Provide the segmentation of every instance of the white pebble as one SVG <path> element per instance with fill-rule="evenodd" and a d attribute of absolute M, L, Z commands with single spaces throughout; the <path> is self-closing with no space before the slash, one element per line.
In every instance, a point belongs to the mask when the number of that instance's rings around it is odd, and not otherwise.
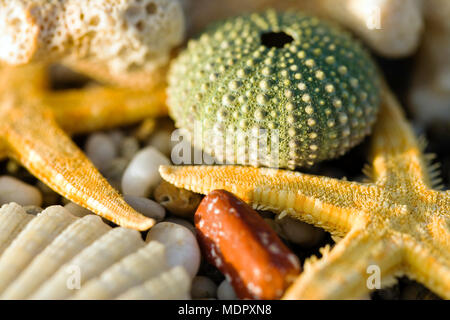
<path fill-rule="evenodd" d="M 7 203 L 14 202 L 18 204 L 23 206 L 32 205 L 40 207 L 42 203 L 42 195 L 38 188 L 25 183 L 20 180 L 10 176 L 0 176 L 0 205 Z"/>
<path fill-rule="evenodd" d="M 225 279 L 225 280 L 222 281 L 217 290 L 217 298 L 220 300 L 236 300 L 237 298 L 236 294 L 234 290 L 229 281 Z"/>
<path fill-rule="evenodd" d="M 204 276 L 197 276 L 193 279 L 191 287 L 191 297 L 194 299 L 201 299 L 216 298 L 217 286 L 210 278 Z"/>
<path fill-rule="evenodd" d="M 179 224 L 187 228 L 195 235 L 196 235 L 196 230 L 193 224 L 188 221 L 187 220 L 178 218 L 171 217 L 166 219 L 165 218 L 165 222 L 169 222 Z"/>
<path fill-rule="evenodd" d="M 162 153 L 167 156 L 171 155 L 172 144 L 171 137 L 171 133 L 167 130 L 159 130 L 152 135 L 149 140 L 149 145 L 152 146 L 157 149 Z"/>
<path fill-rule="evenodd" d="M 113 159 L 117 157 L 118 153 L 117 147 L 113 140 L 107 134 L 101 133 L 95 133 L 90 135 L 86 143 L 85 148 L 86 154 L 95 166 L 101 171 L 106 170 L 110 164 Z"/>
<path fill-rule="evenodd" d="M 165 216 L 165 209 L 158 203 L 147 198 L 132 196 L 134 195 L 124 195 L 125 201 L 134 209 L 147 217 L 153 218 L 157 221 L 162 221 Z"/>
<path fill-rule="evenodd" d="M 295 219 L 289 217 L 285 217 L 278 221 L 276 221 L 280 224 L 284 234 L 288 240 L 294 243 L 302 246 L 309 247 L 316 245 L 324 236 L 324 231 L 311 225 Z"/>
<path fill-rule="evenodd" d="M 170 268 L 177 266 L 183 266 L 188 273 L 193 278 L 198 271 L 200 265 L 201 255 L 199 246 L 195 237 L 189 229 L 178 224 L 167 222 L 162 222 L 157 224 L 152 228 L 150 230 L 147 235 L 146 242 L 157 241 L 165 245 L 166 253 L 167 263 Z"/>
<path fill-rule="evenodd" d="M 125 194 L 143 197 L 147 197 L 158 184 L 161 180 L 161 178 L 158 170 L 160 165 L 169 165 L 170 161 L 166 157 L 153 147 L 146 147 L 136 154 L 131 161 L 125 171 L 122 178 L 122 192 Z"/>

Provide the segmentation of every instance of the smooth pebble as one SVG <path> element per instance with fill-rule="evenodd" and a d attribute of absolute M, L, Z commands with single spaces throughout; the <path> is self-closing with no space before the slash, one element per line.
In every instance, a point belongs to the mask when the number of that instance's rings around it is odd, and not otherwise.
<path fill-rule="evenodd" d="M 284 234 L 288 240 L 294 243 L 302 246 L 309 247 L 316 245 L 324 236 L 324 231 L 309 224 L 293 219 L 289 217 L 285 217 L 280 220 L 276 220 L 280 225 L 282 229 Z"/>
<path fill-rule="evenodd" d="M 167 156 L 171 156 L 172 146 L 171 135 L 170 131 L 166 130 L 160 130 L 156 132 L 150 137 L 148 144 L 159 150 L 162 153 Z"/>
<path fill-rule="evenodd" d="M 217 286 L 210 278 L 203 276 L 195 276 L 192 282 L 191 289 L 191 297 L 194 299 L 202 299 L 215 298 L 216 296 L 217 290 Z"/>
<path fill-rule="evenodd" d="M 14 202 L 20 205 L 25 206 L 31 205 L 40 207 L 42 203 L 42 195 L 38 188 L 31 185 L 25 183 L 20 180 L 10 176 L 0 176 L 0 205 L 7 203 Z"/>
<path fill-rule="evenodd" d="M 128 159 L 132 159 L 134 155 L 138 152 L 140 148 L 139 143 L 137 139 L 133 137 L 127 137 L 123 139 L 122 140 L 120 144 L 120 155 L 125 158 Z"/>
<path fill-rule="evenodd" d="M 165 219 L 166 222 L 169 222 L 179 224 L 187 228 L 195 235 L 196 235 L 196 230 L 193 224 L 188 221 L 184 219 L 172 217 Z"/>
<path fill-rule="evenodd" d="M 198 271 L 200 265 L 201 255 L 199 246 L 195 237 L 189 229 L 181 225 L 169 222 L 160 222 L 150 229 L 147 235 L 146 242 L 157 241 L 166 246 L 166 253 L 167 263 L 169 267 L 174 267 L 179 265 L 184 267 L 188 274 L 193 278 Z"/>
<path fill-rule="evenodd" d="M 147 217 L 153 218 L 157 221 L 162 221 L 165 216 L 165 210 L 163 206 L 156 202 L 147 198 L 139 197 L 131 195 L 124 195 L 125 201 L 134 209 Z"/>
<path fill-rule="evenodd" d="M 159 183 L 161 179 L 158 169 L 160 165 L 169 165 L 170 161 L 166 157 L 153 147 L 146 147 L 137 153 L 130 162 L 123 175 L 122 180 L 122 192 L 125 194 L 143 197 L 147 197 Z"/>
<path fill-rule="evenodd" d="M 33 205 L 28 205 L 30 206 L 24 206 L 23 208 L 27 214 L 36 215 L 42 212 L 44 210 L 41 207 Z"/>
<path fill-rule="evenodd" d="M 86 142 L 85 148 L 86 154 L 95 166 L 101 171 L 106 170 L 110 164 L 113 159 L 117 157 L 118 151 L 115 143 L 109 135 L 102 133 L 95 133 L 91 134 Z"/>
<path fill-rule="evenodd" d="M 225 279 L 221 283 L 218 287 L 217 292 L 217 298 L 220 300 L 236 300 L 237 298 L 236 294 L 234 290 L 229 281 Z"/>

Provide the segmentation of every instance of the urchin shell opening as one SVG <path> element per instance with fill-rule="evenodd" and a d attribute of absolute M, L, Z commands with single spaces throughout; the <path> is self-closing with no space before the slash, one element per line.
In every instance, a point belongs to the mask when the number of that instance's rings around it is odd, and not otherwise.
<path fill-rule="evenodd" d="M 295 39 L 293 37 L 286 33 L 282 31 L 281 32 L 277 32 L 269 31 L 271 32 L 266 32 L 261 34 L 260 38 L 263 45 L 269 48 L 275 47 L 276 48 L 282 48 L 287 44 L 291 43 Z"/>

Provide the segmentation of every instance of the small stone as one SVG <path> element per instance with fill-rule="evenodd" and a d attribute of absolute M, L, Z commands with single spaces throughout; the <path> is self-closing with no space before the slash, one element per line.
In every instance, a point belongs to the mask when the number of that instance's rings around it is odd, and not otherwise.
<path fill-rule="evenodd" d="M 160 151 L 162 153 L 167 156 L 170 156 L 172 148 L 171 134 L 170 131 L 166 130 L 159 130 L 152 135 L 149 140 L 149 145 L 154 147 Z"/>
<path fill-rule="evenodd" d="M 287 239 L 288 240 L 296 244 L 306 247 L 311 247 L 317 244 L 324 236 L 324 231 L 311 225 L 295 219 L 289 217 L 285 217 L 280 220 L 276 220 L 281 227 L 282 230 Z"/>
<path fill-rule="evenodd" d="M 154 192 L 154 199 L 158 202 L 168 210 L 175 215 L 181 217 L 192 217 L 194 214 L 202 198 L 200 195 L 184 189 L 179 188 L 165 181 L 161 181 L 161 183 L 157 187 Z"/>
<path fill-rule="evenodd" d="M 120 153 L 121 157 L 122 157 L 129 160 L 132 159 L 135 154 L 139 151 L 140 147 L 137 138 L 131 137 L 127 137 L 123 139 L 122 140 L 120 144 Z"/>
<path fill-rule="evenodd" d="M 129 164 L 122 177 L 122 192 L 125 194 L 143 197 L 148 196 L 159 183 L 161 178 L 158 170 L 160 165 L 169 165 L 170 161 L 166 157 L 153 147 L 146 147 L 136 154 Z"/>
<path fill-rule="evenodd" d="M 188 221 L 184 219 L 171 217 L 166 219 L 165 218 L 165 222 L 169 222 L 179 224 L 187 228 L 195 235 L 196 235 L 196 230 L 193 224 Z"/>
<path fill-rule="evenodd" d="M 237 297 L 235 292 L 229 281 L 225 279 L 225 280 L 222 281 L 217 290 L 217 298 L 220 300 L 237 300 Z"/>
<path fill-rule="evenodd" d="M 28 205 L 30 206 L 24 206 L 23 208 L 27 214 L 36 215 L 42 212 L 44 210 L 41 207 L 33 205 Z"/>
<path fill-rule="evenodd" d="M 113 159 L 117 157 L 118 151 L 116 145 L 109 135 L 102 133 L 95 133 L 90 135 L 86 143 L 85 148 L 86 154 L 92 162 L 101 172 L 106 169 L 110 164 Z"/>
<path fill-rule="evenodd" d="M 203 276 L 197 276 L 193 279 L 191 287 L 191 297 L 194 299 L 204 299 L 215 298 L 216 296 L 217 290 L 217 286 L 210 278 Z"/>
<path fill-rule="evenodd" d="M 124 199 L 132 208 L 146 216 L 154 219 L 157 221 L 162 221 L 165 216 L 165 209 L 161 205 L 156 202 L 146 198 L 129 195 L 124 195 Z"/>
<path fill-rule="evenodd" d="M 20 205 L 24 206 L 31 205 L 40 207 L 42 203 L 42 195 L 38 188 L 25 183 L 13 177 L 7 176 L 0 176 L 0 205 L 7 203 L 14 202 Z"/>
<path fill-rule="evenodd" d="M 125 171 L 129 163 L 129 160 L 121 157 L 120 157 L 113 159 L 110 163 L 107 169 L 104 170 L 103 174 L 108 180 L 111 183 L 119 182 L 119 185 Z"/>
<path fill-rule="evenodd" d="M 195 237 L 189 229 L 178 224 L 167 222 L 160 222 L 150 229 L 147 235 L 146 242 L 157 241 L 165 245 L 167 263 L 169 268 L 177 266 L 183 266 L 187 272 L 193 278 L 198 271 L 200 265 L 201 255 L 199 246 Z"/>

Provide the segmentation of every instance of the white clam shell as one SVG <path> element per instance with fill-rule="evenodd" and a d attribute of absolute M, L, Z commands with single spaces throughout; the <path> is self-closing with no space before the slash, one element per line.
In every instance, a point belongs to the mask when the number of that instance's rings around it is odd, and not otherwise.
<path fill-rule="evenodd" d="M 106 270 L 98 277 L 89 281 L 83 286 L 81 290 L 77 291 L 72 298 L 77 299 L 112 299 L 135 286 L 139 285 L 152 278 L 164 272 L 167 268 L 164 246 L 158 242 L 152 241 L 142 248 L 118 262 Z"/>
<path fill-rule="evenodd" d="M 171 223 L 161 223 L 151 234 L 146 244 L 138 231 L 119 227 L 114 229 L 104 223 L 100 217 L 93 215 L 85 215 L 79 219 L 62 206 L 53 206 L 46 209 L 36 216 L 26 213 L 23 207 L 12 203 L 3 206 L 0 210 L 0 246 L 0 276 L 0 299 L 184 299 L 190 298 L 190 290 L 193 277 L 198 269 L 200 261 L 200 252 L 194 235 L 185 227 Z"/>
<path fill-rule="evenodd" d="M 70 277 L 78 274 L 80 277 L 80 285 L 101 274 L 102 272 L 115 263 L 144 245 L 139 232 L 134 230 L 123 228 L 114 228 L 94 242 L 86 248 L 70 261 L 64 265 L 42 286 L 30 297 L 33 299 L 64 299 L 72 295 L 78 287 L 69 285 Z"/>
<path fill-rule="evenodd" d="M 168 267 L 183 266 L 191 277 L 192 279 L 196 274 L 200 265 L 201 255 L 199 246 L 195 237 L 189 229 L 181 225 L 169 222 L 162 222 L 157 224 L 148 232 L 146 241 L 158 241 L 166 246 L 166 254 Z"/>
<path fill-rule="evenodd" d="M 178 266 L 148 281 L 142 285 L 133 288 L 118 297 L 118 299 L 125 300 L 138 300 L 149 299 L 154 300 L 161 299 L 175 299 L 173 300 L 189 299 L 190 297 L 189 293 L 191 284 L 191 277 L 182 266 Z"/>
<path fill-rule="evenodd" d="M 63 230 L 77 218 L 73 216 L 66 210 L 59 206 L 51 206 L 38 215 L 37 217 L 31 220 L 11 244 L 4 252 L 0 258 L 0 294 L 4 291 L 11 282 L 26 268 L 28 264 L 54 240 L 59 234 Z"/>
<path fill-rule="evenodd" d="M 26 213 L 22 207 L 15 203 L 10 203 L 2 206 L 0 210 L 0 257 L 3 252 L 11 243 L 22 230 L 29 222 L 34 216 Z"/>
<path fill-rule="evenodd" d="M 33 292 L 66 262 L 72 258 L 82 250 L 108 231 L 112 228 L 102 222 L 100 216 L 88 215 L 76 221 L 70 225 L 48 246 L 39 254 L 21 274 L 8 288 L 1 297 L 4 299 L 25 299 Z"/>

